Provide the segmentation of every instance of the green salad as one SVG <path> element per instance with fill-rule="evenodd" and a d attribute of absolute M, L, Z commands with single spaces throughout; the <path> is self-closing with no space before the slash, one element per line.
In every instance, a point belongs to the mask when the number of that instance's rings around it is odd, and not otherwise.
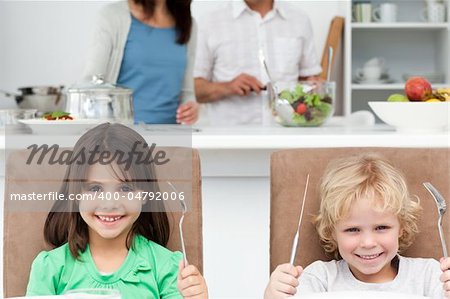
<path fill-rule="evenodd" d="M 307 93 L 304 92 L 304 88 L 301 84 L 297 84 L 293 90 L 289 89 L 285 89 L 278 94 L 279 98 L 287 100 L 294 110 L 294 112 L 291 120 L 285 120 L 299 126 L 320 126 L 328 118 L 333 111 L 332 99 L 331 96 L 326 93 L 320 93 L 314 90 Z"/>

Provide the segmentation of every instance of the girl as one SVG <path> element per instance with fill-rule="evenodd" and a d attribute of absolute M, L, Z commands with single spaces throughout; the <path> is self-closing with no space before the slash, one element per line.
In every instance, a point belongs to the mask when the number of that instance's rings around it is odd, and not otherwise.
<path fill-rule="evenodd" d="M 67 169 L 60 192 L 69 200 L 75 195 L 78 200 L 57 201 L 48 216 L 44 228 L 45 241 L 57 248 L 42 252 L 34 260 L 27 289 L 27 295 L 52 295 L 61 294 L 71 289 L 90 288 L 109 288 L 118 289 L 124 299 L 145 298 L 207 298 L 206 283 L 196 267 L 191 265 L 184 268 L 179 252 L 171 252 L 165 248 L 169 237 L 169 225 L 162 201 L 141 200 L 138 192 L 155 192 L 159 190 L 153 165 L 139 161 L 140 157 L 146 157 L 148 152 L 145 141 L 138 133 L 123 125 L 105 123 L 94 128 L 83 135 L 76 144 L 71 157 L 74 159 Z M 134 153 L 126 158 L 132 160 L 110 159 L 129 153 Z M 105 200 L 111 194 L 118 195 L 118 200 Z"/>
<path fill-rule="evenodd" d="M 192 124 L 197 120 L 199 107 L 194 98 L 192 73 L 196 39 L 196 28 L 192 18 L 190 8 L 191 0 L 123 0 L 105 6 L 100 12 L 88 56 L 84 77 L 89 80 L 95 75 L 103 74 L 108 82 L 123 85 L 133 89 L 134 114 L 135 122 L 140 122 L 158 124 L 170 124 L 179 123 Z"/>
<path fill-rule="evenodd" d="M 320 186 L 321 205 L 319 214 L 316 218 L 316 228 L 326 251 L 337 259 L 329 262 L 316 261 L 304 269 L 302 267 L 285 264 L 278 266 L 272 274 L 265 292 L 265 299 L 285 298 L 296 294 L 301 295 L 315 292 L 352 291 L 382 291 L 412 294 L 436 298 L 450 298 L 450 259 L 442 258 L 440 264 L 433 259 L 413 258 L 405 257 L 398 255 L 411 244 L 414 236 L 418 232 L 417 221 L 420 210 L 419 203 L 411 199 L 404 177 L 392 166 L 376 156 L 365 155 L 361 156 L 337 160 L 331 163 L 326 170 Z"/>

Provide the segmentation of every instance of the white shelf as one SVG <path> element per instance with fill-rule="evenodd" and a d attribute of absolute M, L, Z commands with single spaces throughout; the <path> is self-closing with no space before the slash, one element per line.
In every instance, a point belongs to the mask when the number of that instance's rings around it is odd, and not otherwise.
<path fill-rule="evenodd" d="M 399 83 L 395 84 L 352 84 L 351 88 L 353 89 L 351 90 L 400 90 L 404 89 L 404 83 Z M 450 83 L 446 84 L 433 84 L 432 82 L 432 86 L 435 90 L 437 88 L 441 88 L 450 87 Z"/>
<path fill-rule="evenodd" d="M 422 11 L 427 6 L 426 1 L 389 0 L 397 6 L 397 18 L 398 22 L 388 23 L 371 22 L 365 23 L 352 22 L 352 5 L 359 0 L 346 1 L 345 51 L 344 56 L 345 60 L 344 115 L 350 115 L 353 111 L 369 109 L 368 100 L 386 96 L 391 93 L 404 93 L 404 81 L 401 77 L 405 74 L 432 74 L 443 73 L 446 83 L 430 83 L 434 89 L 446 87 L 450 87 L 450 27 L 450 0 L 443 0 L 447 9 L 447 17 L 445 22 L 431 23 L 422 21 Z M 367 61 L 376 57 L 383 58 L 391 78 L 395 78 L 394 83 L 376 84 L 359 84 L 352 82 L 355 76 Z M 387 0 L 371 0 L 372 10 L 377 8 Z"/>
<path fill-rule="evenodd" d="M 395 23 L 351 23 L 351 27 L 354 29 L 412 29 L 416 30 L 417 29 L 449 29 L 449 23 L 437 23 L 415 22 L 397 22 Z"/>

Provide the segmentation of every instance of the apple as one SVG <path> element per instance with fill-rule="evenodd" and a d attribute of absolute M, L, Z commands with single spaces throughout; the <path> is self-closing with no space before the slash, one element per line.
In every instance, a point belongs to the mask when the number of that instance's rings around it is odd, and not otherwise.
<path fill-rule="evenodd" d="M 407 102 L 409 101 L 407 97 L 402 94 L 392 94 L 388 97 L 387 101 L 390 102 Z"/>
<path fill-rule="evenodd" d="M 418 77 L 412 77 L 408 79 L 405 85 L 405 93 L 409 100 L 412 101 L 425 101 L 432 93 L 432 89 L 431 85 L 425 78 L 416 76 Z"/>

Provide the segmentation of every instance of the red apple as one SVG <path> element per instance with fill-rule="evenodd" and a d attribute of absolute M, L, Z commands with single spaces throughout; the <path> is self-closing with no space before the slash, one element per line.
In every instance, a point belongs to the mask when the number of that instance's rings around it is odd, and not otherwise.
<path fill-rule="evenodd" d="M 407 81 L 405 85 L 405 93 L 409 100 L 412 101 L 425 101 L 429 96 L 432 93 L 432 89 L 431 85 L 425 78 L 421 77 L 412 77 L 407 80 Z"/>

